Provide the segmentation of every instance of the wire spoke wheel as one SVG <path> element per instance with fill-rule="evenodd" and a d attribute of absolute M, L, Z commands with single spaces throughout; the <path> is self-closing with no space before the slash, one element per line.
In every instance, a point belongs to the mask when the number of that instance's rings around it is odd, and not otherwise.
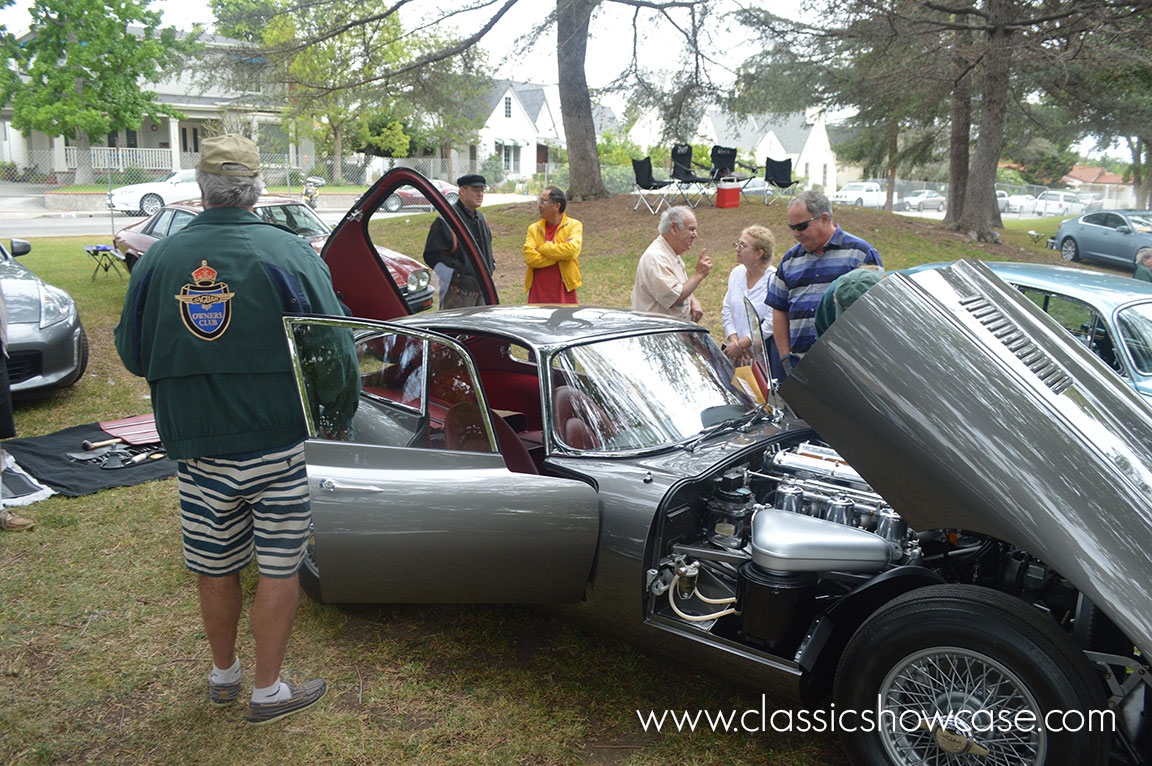
<path fill-rule="evenodd" d="M 1044 717 L 1040 706 L 1018 677 L 997 661 L 979 652 L 955 647 L 939 647 L 914 653 L 895 665 L 881 684 L 879 696 L 880 708 L 893 714 L 895 725 L 880 728 L 884 747 L 893 762 L 904 764 L 971 764 L 976 757 L 983 764 L 999 766 L 1022 766 L 1044 764 L 1048 740 L 1039 727 L 1030 732 L 1005 725 L 1005 721 L 1017 720 L 1023 714 L 1038 722 Z M 987 755 L 976 755 L 972 746 L 987 750 Z M 949 752 L 949 747 L 955 747 L 965 752 Z"/>

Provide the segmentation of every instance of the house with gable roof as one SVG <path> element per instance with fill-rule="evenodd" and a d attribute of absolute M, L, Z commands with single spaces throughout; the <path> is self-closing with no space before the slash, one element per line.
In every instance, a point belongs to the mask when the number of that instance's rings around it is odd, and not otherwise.
<path fill-rule="evenodd" d="M 479 130 L 477 143 L 455 148 L 447 159 L 457 168 L 478 168 L 489 156 L 499 156 L 505 174 L 513 178 L 527 177 L 537 172 L 537 167 L 549 162 L 550 148 L 562 146 L 559 113 L 553 106 L 555 102 L 544 85 L 506 80 L 498 80 L 493 82 L 481 103 L 485 118 L 483 125 Z"/>

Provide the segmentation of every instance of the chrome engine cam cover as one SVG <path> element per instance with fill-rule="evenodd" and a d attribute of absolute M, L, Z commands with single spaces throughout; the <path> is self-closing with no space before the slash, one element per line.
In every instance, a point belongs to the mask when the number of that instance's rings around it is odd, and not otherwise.
<path fill-rule="evenodd" d="M 886 540 L 872 533 L 856 528 L 804 515 L 763 507 L 752 518 L 751 533 L 752 562 L 759 568 L 775 572 L 815 572 L 830 571 L 863 572 L 877 571 L 889 564 L 893 549 Z"/>

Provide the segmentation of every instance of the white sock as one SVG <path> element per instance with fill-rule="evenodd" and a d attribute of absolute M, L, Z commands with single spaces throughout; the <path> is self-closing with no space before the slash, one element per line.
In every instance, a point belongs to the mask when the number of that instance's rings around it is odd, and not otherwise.
<path fill-rule="evenodd" d="M 242 674 L 240 662 L 238 657 L 232 666 L 225 670 L 216 667 L 214 664 L 210 675 L 210 682 L 217 685 L 227 685 L 236 683 L 240 681 Z"/>
<path fill-rule="evenodd" d="M 263 688 L 254 688 L 251 700 L 255 704 L 275 702 L 288 699 L 292 696 L 288 686 L 284 684 L 278 679 L 273 685 Z"/>

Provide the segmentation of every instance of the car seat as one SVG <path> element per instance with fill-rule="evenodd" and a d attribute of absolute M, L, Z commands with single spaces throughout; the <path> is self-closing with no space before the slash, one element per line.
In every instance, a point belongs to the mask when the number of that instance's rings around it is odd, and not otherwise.
<path fill-rule="evenodd" d="M 575 449 L 596 449 L 602 447 L 604 439 L 612 436 L 616 432 L 610 421 L 601 408 L 585 393 L 570 386 L 563 385 L 556 388 L 553 396 L 555 425 L 555 433 L 564 444 Z"/>

